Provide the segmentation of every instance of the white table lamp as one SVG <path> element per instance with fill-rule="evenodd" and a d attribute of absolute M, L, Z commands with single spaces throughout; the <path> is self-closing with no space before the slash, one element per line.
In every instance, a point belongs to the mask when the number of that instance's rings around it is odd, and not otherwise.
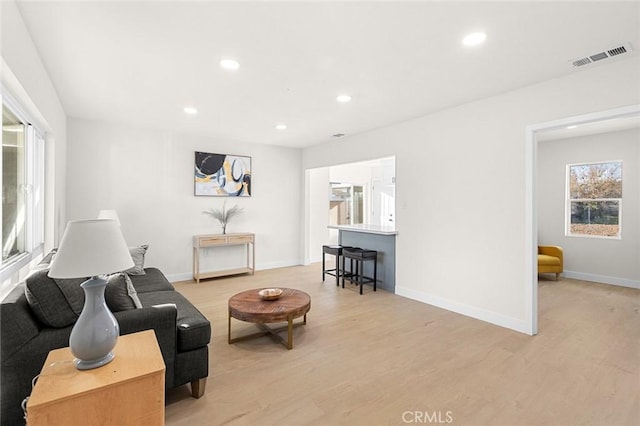
<path fill-rule="evenodd" d="M 114 219 L 120 227 L 121 224 L 116 210 L 100 210 L 98 215 L 97 218 L 100 219 Z"/>
<path fill-rule="evenodd" d="M 109 363 L 114 357 L 112 350 L 115 346 L 119 333 L 119 326 L 115 318 L 106 305 L 104 293 L 107 282 L 101 275 L 123 271 L 133 266 L 134 264 L 118 223 L 114 220 L 89 220 L 69 221 L 48 275 L 52 278 L 77 278 L 92 277 L 80 285 L 85 293 L 85 305 L 71 333 L 69 343 L 71 351 L 76 358 L 75 363 L 77 368 L 81 370 L 93 369 Z"/>

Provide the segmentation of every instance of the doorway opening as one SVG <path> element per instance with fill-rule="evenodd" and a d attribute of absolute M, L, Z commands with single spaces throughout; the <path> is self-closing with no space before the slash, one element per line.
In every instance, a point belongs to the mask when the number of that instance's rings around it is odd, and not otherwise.
<path fill-rule="evenodd" d="M 525 149 L 526 184 L 525 203 L 526 220 L 525 231 L 525 240 L 527 257 L 525 264 L 528 284 L 526 297 L 528 334 L 535 335 L 538 331 L 538 274 L 537 263 L 538 241 L 538 215 L 537 206 L 539 201 L 536 196 L 537 170 L 538 164 L 537 157 L 539 140 L 563 133 L 575 131 L 581 127 L 584 129 L 588 125 L 600 126 L 615 125 L 617 120 L 640 116 L 640 104 L 631 106 L 566 118 L 549 122 L 527 126 L 526 130 Z"/>
<path fill-rule="evenodd" d="M 322 244 L 338 244 L 338 229 L 328 229 L 328 225 L 351 225 L 362 224 L 391 225 L 395 224 L 395 157 L 386 157 L 378 159 L 305 170 L 305 221 L 304 264 L 321 261 Z"/>

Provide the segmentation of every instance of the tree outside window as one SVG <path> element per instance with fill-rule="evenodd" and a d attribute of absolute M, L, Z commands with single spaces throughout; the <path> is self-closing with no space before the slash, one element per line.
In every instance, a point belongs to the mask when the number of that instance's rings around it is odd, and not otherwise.
<path fill-rule="evenodd" d="M 578 236 L 592 236 L 610 238 L 620 238 L 621 234 L 622 177 L 622 161 L 568 165 L 567 235 Z"/>

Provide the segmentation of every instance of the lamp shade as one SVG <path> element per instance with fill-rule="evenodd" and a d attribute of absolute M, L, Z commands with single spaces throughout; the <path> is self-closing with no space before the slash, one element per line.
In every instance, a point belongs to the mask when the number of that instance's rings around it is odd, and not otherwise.
<path fill-rule="evenodd" d="M 90 220 L 69 221 L 48 275 L 53 278 L 77 278 L 94 276 L 122 271 L 134 266 L 133 261 L 119 226 L 115 220 L 98 219 Z"/>
<path fill-rule="evenodd" d="M 98 215 L 97 218 L 100 219 L 111 219 L 116 221 L 119 227 L 121 224 L 118 215 L 116 211 L 117 210 L 100 210 Z"/>

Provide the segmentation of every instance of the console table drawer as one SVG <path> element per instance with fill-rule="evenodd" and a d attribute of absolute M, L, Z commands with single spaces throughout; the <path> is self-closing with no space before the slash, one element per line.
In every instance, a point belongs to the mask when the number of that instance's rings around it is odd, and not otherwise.
<path fill-rule="evenodd" d="M 228 239 L 228 244 L 242 244 L 249 243 L 253 242 L 253 236 L 229 236 Z"/>
<path fill-rule="evenodd" d="M 197 245 L 201 247 L 220 245 L 224 245 L 228 244 L 227 237 L 202 237 L 197 240 Z"/>

